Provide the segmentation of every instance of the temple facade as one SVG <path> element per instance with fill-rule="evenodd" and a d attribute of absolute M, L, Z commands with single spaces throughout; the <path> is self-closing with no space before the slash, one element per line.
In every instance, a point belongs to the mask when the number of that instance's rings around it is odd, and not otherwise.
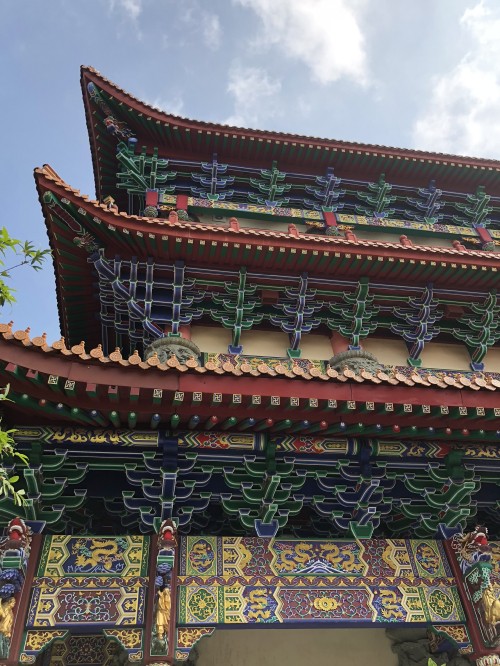
<path fill-rule="evenodd" d="M 5 534 L 0 544 L 0 665 L 89 666 L 123 664 L 293 664 L 292 656 L 268 656 L 279 641 L 303 662 L 322 650 L 346 664 L 461 664 L 500 665 L 500 301 L 497 294 L 500 238 L 500 162 L 229 127 L 176 117 L 142 103 L 91 68 L 82 67 L 81 82 L 95 178 L 95 200 L 72 188 L 48 165 L 35 169 L 35 181 L 53 255 L 62 338 L 56 342 L 6 323 L 0 325 L 0 373 L 10 401 L 3 401 L 3 427 L 15 428 L 15 442 L 30 464 L 5 460 L 25 492 L 24 506 L 2 495 L 0 505 Z"/>

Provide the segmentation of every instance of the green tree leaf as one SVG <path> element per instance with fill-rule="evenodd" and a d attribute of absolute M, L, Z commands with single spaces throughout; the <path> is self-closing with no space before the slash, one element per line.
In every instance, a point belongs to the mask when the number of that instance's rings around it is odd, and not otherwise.
<path fill-rule="evenodd" d="M 0 227 L 0 257 L 13 256 L 14 260 L 9 268 L 4 268 L 6 262 L 0 258 L 0 265 L 2 269 L 0 273 L 0 306 L 15 303 L 14 288 L 5 281 L 12 277 L 12 271 L 17 268 L 26 265 L 37 271 L 41 269 L 44 261 L 52 252 L 48 249 L 38 250 L 31 241 L 21 241 L 11 236 L 5 227 Z M 19 482 L 19 475 L 15 474 L 9 477 L 7 471 L 1 462 L 0 463 L 0 495 L 10 496 L 16 506 L 22 506 L 27 504 L 25 489 L 16 489 L 13 485 Z M 1 417 L 0 420 L 0 462 L 6 457 L 14 458 L 22 464 L 27 465 L 29 461 L 27 455 L 16 450 L 16 444 L 14 439 L 15 429 L 4 430 L 1 426 Z M 8 383 L 0 392 L 0 401 L 8 399 L 10 386 Z"/>

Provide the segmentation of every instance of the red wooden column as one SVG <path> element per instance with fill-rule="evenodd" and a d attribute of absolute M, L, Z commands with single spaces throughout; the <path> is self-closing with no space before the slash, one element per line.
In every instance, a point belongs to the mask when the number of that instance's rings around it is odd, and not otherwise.
<path fill-rule="evenodd" d="M 179 327 L 179 331 L 182 338 L 189 340 L 191 339 L 191 326 L 189 325 L 180 325 Z"/>
<path fill-rule="evenodd" d="M 177 639 L 176 629 L 177 584 L 178 562 L 178 544 L 176 530 L 174 523 L 168 519 L 161 524 L 157 538 L 152 536 L 149 575 L 150 581 L 148 589 L 148 607 L 146 612 L 144 664 L 172 664 L 175 658 L 176 643 Z"/>
<path fill-rule="evenodd" d="M 149 663 L 148 656 L 150 655 L 151 645 L 151 633 L 153 628 L 154 622 L 155 585 L 155 576 L 157 561 L 157 556 L 156 539 L 154 536 L 150 538 L 150 547 L 148 573 L 149 579 L 148 590 L 146 600 L 147 606 L 145 615 L 144 636 L 144 653 L 146 656 L 145 664 Z"/>
<path fill-rule="evenodd" d="M 323 210 L 323 216 L 325 223 L 326 227 L 337 227 L 337 222 L 335 214 L 330 210 Z"/>

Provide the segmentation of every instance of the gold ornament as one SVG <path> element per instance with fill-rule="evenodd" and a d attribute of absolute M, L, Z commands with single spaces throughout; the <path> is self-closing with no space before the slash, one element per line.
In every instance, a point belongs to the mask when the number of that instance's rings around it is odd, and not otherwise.
<path fill-rule="evenodd" d="M 495 591 L 490 584 L 489 586 L 484 589 L 482 597 L 482 603 L 486 622 L 493 627 L 498 623 L 500 623 L 500 600 L 496 596 Z"/>
<path fill-rule="evenodd" d="M 12 630 L 14 621 L 14 611 L 13 611 L 16 601 L 14 597 L 10 597 L 7 601 L 0 603 L 0 633 L 6 637 L 10 639 L 12 634 Z"/>
<path fill-rule="evenodd" d="M 335 599 L 327 597 L 321 597 L 314 599 L 313 605 L 316 609 L 322 611 L 329 611 L 336 610 L 339 605 L 339 601 Z"/>
<path fill-rule="evenodd" d="M 171 609 L 171 594 L 169 588 L 165 588 L 158 592 L 158 600 L 156 616 L 156 627 L 157 635 L 160 640 L 167 637 L 170 623 Z"/>

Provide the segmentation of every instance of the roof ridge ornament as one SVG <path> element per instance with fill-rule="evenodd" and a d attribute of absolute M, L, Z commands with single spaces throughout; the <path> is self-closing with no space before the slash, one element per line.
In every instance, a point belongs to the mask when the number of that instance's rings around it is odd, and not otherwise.
<path fill-rule="evenodd" d="M 344 371 L 346 368 L 351 371 L 357 374 L 363 371 L 374 374 L 381 370 L 381 365 L 375 355 L 362 349 L 360 350 L 350 350 L 337 353 L 330 359 L 329 364 L 330 368 L 336 371 Z"/>
<path fill-rule="evenodd" d="M 177 360 L 179 364 L 184 364 L 191 359 L 197 360 L 201 353 L 197 345 L 190 340 L 178 336 L 169 335 L 155 340 L 145 349 L 144 357 L 146 362 L 154 357 L 156 362 L 156 357 L 160 363 L 165 364 L 173 357 Z"/>

